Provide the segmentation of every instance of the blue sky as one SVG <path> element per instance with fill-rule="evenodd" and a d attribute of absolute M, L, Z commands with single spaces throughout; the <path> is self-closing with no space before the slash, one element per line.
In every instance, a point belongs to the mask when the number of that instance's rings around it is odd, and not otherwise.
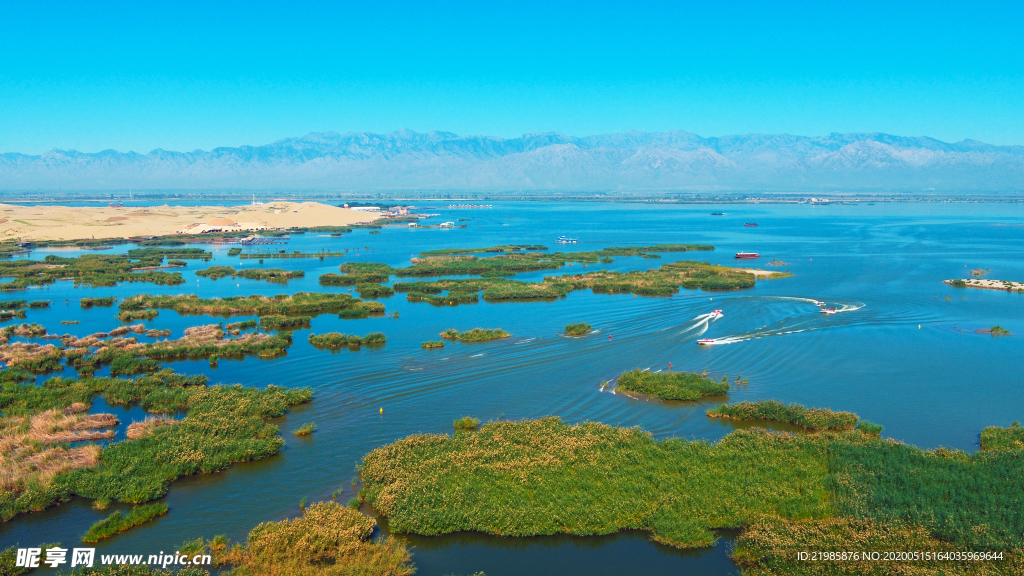
<path fill-rule="evenodd" d="M 999 144 L 1024 144 L 1024 2 L 1010 2 L 556 2 L 188 2 L 2 2 L 0 12 L 0 152 L 38 153 L 50 149 L 185 150 L 264 143 L 313 131 L 388 131 L 404 128 L 514 137 L 526 132 L 555 131 L 583 135 L 635 129 L 653 131 L 681 129 L 707 136 L 755 132 L 783 132 L 808 135 L 860 131 L 932 136 L 949 141 L 971 138 Z"/>

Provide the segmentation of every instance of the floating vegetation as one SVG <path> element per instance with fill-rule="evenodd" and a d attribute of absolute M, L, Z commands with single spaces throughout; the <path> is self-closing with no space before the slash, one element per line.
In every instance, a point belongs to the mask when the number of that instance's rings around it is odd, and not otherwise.
<path fill-rule="evenodd" d="M 296 316 L 274 315 L 260 316 L 260 328 L 267 330 L 294 330 L 308 325 L 311 319 L 311 316 Z"/>
<path fill-rule="evenodd" d="M 375 520 L 355 510 L 332 501 L 304 505 L 300 518 L 262 523 L 251 531 L 245 544 L 232 546 L 222 537 L 209 541 L 198 540 L 184 545 L 181 550 L 190 555 L 211 551 L 216 565 L 232 565 L 231 574 L 237 576 L 263 576 L 272 574 L 302 576 L 324 575 L 330 576 L 367 575 L 410 576 L 415 572 L 408 549 L 402 543 L 390 536 L 373 540 Z"/>
<path fill-rule="evenodd" d="M 479 302 L 481 290 L 484 301 L 533 301 L 557 299 L 575 290 L 590 289 L 596 293 L 629 293 L 651 296 L 668 296 L 678 292 L 680 288 L 712 290 L 729 290 L 754 287 L 755 276 L 745 271 L 697 262 L 678 262 L 663 265 L 660 269 L 628 272 L 599 271 L 578 275 L 547 277 L 540 283 L 492 277 L 472 279 L 441 279 L 433 281 L 396 282 L 392 288 L 397 292 L 406 293 L 409 301 L 423 301 L 439 305 L 453 305 Z"/>
<path fill-rule="evenodd" d="M 254 280 L 264 280 L 275 283 L 285 284 L 288 280 L 304 277 L 304 271 L 288 271 L 277 268 L 271 268 L 267 269 L 257 268 L 237 270 L 229 266 L 215 266 L 195 272 L 197 276 L 206 277 L 215 280 L 219 278 L 228 276 Z"/>
<path fill-rule="evenodd" d="M 148 247 L 129 250 L 127 252 L 127 258 L 137 260 L 149 260 L 156 259 L 161 260 L 165 258 L 210 260 L 213 256 L 212 253 L 200 248 L 172 248 Z"/>
<path fill-rule="evenodd" d="M 424 341 L 421 345 L 421 347 L 427 349 L 444 348 L 444 340 L 438 340 L 436 341 Z"/>
<path fill-rule="evenodd" d="M 858 416 L 850 412 L 837 412 L 827 409 L 807 408 L 798 404 L 786 404 L 773 400 L 752 402 L 746 401 L 731 405 L 723 404 L 706 411 L 709 417 L 733 418 L 739 420 L 763 420 L 784 422 L 812 430 L 852 430 L 858 423 Z"/>
<path fill-rule="evenodd" d="M 678 292 L 679 288 L 711 290 L 730 290 L 753 287 L 755 283 L 754 275 L 744 271 L 710 264 L 706 262 L 683 261 L 663 265 L 658 269 L 628 272 L 598 271 L 577 275 L 544 278 L 544 283 L 562 287 L 567 291 L 589 288 L 596 293 L 629 293 L 651 296 L 667 296 Z"/>
<path fill-rule="evenodd" d="M 457 430 L 469 431 L 476 430 L 480 425 L 480 419 L 467 416 L 454 421 L 454 428 Z"/>
<path fill-rule="evenodd" d="M 580 336 L 592 332 L 592 326 L 586 323 L 573 323 L 575 324 L 570 324 L 565 327 L 565 334 L 572 336 Z"/>
<path fill-rule="evenodd" d="M 46 466 L 32 468 L 21 448 L 0 450 L 0 466 L 9 472 L 17 463 L 18 474 L 4 474 L 0 490 L 0 518 L 7 520 L 20 513 L 41 510 L 76 496 L 139 504 L 165 496 L 170 482 L 182 476 L 216 472 L 236 462 L 256 460 L 276 454 L 284 444 L 276 427 L 266 420 L 280 416 L 292 405 L 309 401 L 313 393 L 308 389 L 287 389 L 269 385 L 265 390 L 239 386 L 206 386 L 206 376 L 183 376 L 166 370 L 156 374 L 129 379 L 113 378 L 51 379 L 41 384 L 4 382 L 0 391 L 0 405 L 5 417 L 33 417 L 51 410 L 61 414 L 85 411 L 95 395 L 103 395 L 109 404 L 139 403 L 149 413 L 188 412 L 178 425 L 154 427 L 151 432 L 135 439 L 112 443 L 104 447 L 93 444 L 68 449 L 57 444 L 69 441 L 56 437 L 53 444 L 38 444 L 48 455 L 38 461 Z M 5 426 L 0 442 L 8 442 Z"/>
<path fill-rule="evenodd" d="M 132 250 L 128 254 L 92 255 L 83 255 L 72 259 L 49 254 L 42 261 L 30 260 L 17 260 L 6 262 L 0 262 L 0 276 L 15 278 L 8 282 L 0 283 L 0 290 L 19 290 L 34 286 L 48 285 L 60 279 L 71 278 L 76 285 L 101 286 L 113 286 L 121 282 L 149 282 L 165 285 L 176 285 L 184 282 L 180 273 L 171 273 L 155 270 L 161 266 L 164 257 Z"/>
<path fill-rule="evenodd" d="M 1012 332 L 1004 328 L 999 325 L 995 325 L 990 328 L 989 332 L 993 336 L 1008 336 Z"/>
<path fill-rule="evenodd" d="M 230 266 L 214 266 L 204 269 L 196 270 L 195 273 L 197 276 L 215 280 L 221 277 L 233 276 L 237 270 Z"/>
<path fill-rule="evenodd" d="M 883 429 L 882 425 L 877 424 L 864 420 L 860 420 L 857 424 L 856 429 L 866 434 L 874 436 L 880 436 Z"/>
<path fill-rule="evenodd" d="M 252 329 L 257 328 L 259 324 L 259 321 L 255 319 L 251 320 L 243 321 L 232 323 L 230 323 L 225 326 L 225 329 L 230 332 L 234 331 L 238 331 Z"/>
<path fill-rule="evenodd" d="M 241 254 L 242 250 L 241 248 L 237 247 L 233 247 L 228 250 L 227 255 L 227 256 L 232 257 Z"/>
<path fill-rule="evenodd" d="M 545 283 L 530 283 L 499 278 L 487 278 L 485 279 L 445 279 L 433 281 L 399 282 L 394 284 L 394 291 L 407 293 L 407 300 L 412 302 L 423 301 L 438 305 L 456 305 L 462 303 L 474 303 L 479 301 L 479 293 L 483 290 L 483 298 L 488 301 L 535 300 L 547 300 L 556 299 L 568 293 L 563 287 Z"/>
<path fill-rule="evenodd" d="M 0 321 L 4 321 L 9 320 L 14 318 L 18 318 L 23 319 L 27 317 L 24 310 L 0 310 Z"/>
<path fill-rule="evenodd" d="M 123 310 L 118 313 L 118 318 L 123 322 L 131 322 L 137 320 L 154 320 L 158 315 L 159 311 L 150 309 L 151 310 Z"/>
<path fill-rule="evenodd" d="M 256 333 L 248 333 L 235 338 L 225 338 L 226 334 L 218 324 L 186 328 L 183 337 L 177 340 L 163 341 L 146 345 L 137 351 L 146 358 L 163 360 L 179 358 L 189 358 L 193 359 L 208 358 L 215 355 L 219 357 L 242 357 L 246 356 L 275 357 L 283 354 L 293 341 L 289 333 L 275 335 Z"/>
<path fill-rule="evenodd" d="M 1024 449 L 1024 428 L 1021 427 L 1019 422 L 1014 422 L 1010 427 L 1003 427 L 991 426 L 983 429 L 980 436 L 980 441 L 982 450 L 990 451 L 993 450 L 1017 450 Z"/>
<path fill-rule="evenodd" d="M 377 332 L 368 334 L 363 337 L 352 335 L 343 334 L 336 332 L 332 332 L 318 335 L 312 333 L 309 337 L 310 344 L 318 348 L 337 349 L 345 347 L 357 348 L 363 344 L 378 346 L 386 343 L 386 337 L 383 333 Z"/>
<path fill-rule="evenodd" d="M 970 275 L 975 278 L 979 278 L 984 276 L 990 273 L 991 269 L 983 269 L 979 268 L 970 270 Z"/>
<path fill-rule="evenodd" d="M 154 519 L 159 516 L 167 513 L 168 505 L 164 503 L 153 503 L 134 507 L 131 511 L 126 514 L 122 515 L 121 511 L 116 511 L 105 519 L 95 523 L 83 537 L 82 541 L 86 543 L 95 543 L 102 539 L 107 538 Z"/>
<path fill-rule="evenodd" d="M 484 248 L 472 248 L 440 249 L 421 252 L 420 256 L 435 256 L 478 253 L 498 253 L 528 251 L 547 251 L 549 247 L 541 245 L 502 245 Z M 459 220 L 463 222 L 469 220 Z"/>
<path fill-rule="evenodd" d="M 76 325 L 80 323 L 80 321 L 76 320 L 62 320 L 59 322 L 63 325 Z"/>
<path fill-rule="evenodd" d="M 592 422 L 570 426 L 553 417 L 515 422 L 489 422 L 474 434 L 412 436 L 366 454 L 360 467 L 364 499 L 388 519 L 392 532 L 432 535 L 470 530 L 509 537 L 566 533 L 581 535 L 608 534 L 623 530 L 646 530 L 657 542 L 682 548 L 710 546 L 717 539 L 711 529 L 743 528 L 734 557 L 742 566 L 759 574 L 890 574 L 895 563 L 873 572 L 844 571 L 839 563 L 823 561 L 822 568 L 811 570 L 797 558 L 793 550 L 833 550 L 837 542 L 857 542 L 857 548 L 874 551 L 873 542 L 893 542 L 895 550 L 903 550 L 900 541 L 926 543 L 925 549 L 1012 551 L 1024 546 L 1024 520 L 1018 512 L 1024 488 L 1017 480 L 1024 468 L 1019 450 L 993 450 L 972 455 L 950 449 L 925 450 L 855 431 L 800 434 L 776 433 L 757 428 L 735 431 L 717 443 L 674 438 L 659 441 L 637 428 L 618 428 Z"/>
<path fill-rule="evenodd" d="M 96 306 L 108 307 L 113 305 L 117 298 L 112 296 L 111 297 L 93 298 L 82 298 L 79 305 L 83 308 L 90 308 Z"/>
<path fill-rule="evenodd" d="M 144 334 L 144 336 L 152 338 L 165 337 L 171 335 L 171 330 L 167 329 L 153 329 L 147 330 Z"/>
<path fill-rule="evenodd" d="M 653 373 L 647 370 L 636 369 L 621 374 L 617 382 L 616 390 L 655 397 L 665 400 L 681 400 L 692 401 L 711 396 L 722 396 L 728 394 L 730 388 L 727 382 L 721 382 L 706 378 L 700 374 L 685 372 L 663 372 Z"/>
<path fill-rule="evenodd" d="M 316 428 L 315 423 L 305 423 L 293 433 L 297 436 L 306 436 L 311 435 Z"/>
<path fill-rule="evenodd" d="M 789 265 L 791 263 L 775 259 L 772 259 L 771 261 L 764 265 L 769 266 L 773 266 L 773 267 Z"/>
<path fill-rule="evenodd" d="M 46 300 L 40 300 L 36 301 L 32 301 L 28 303 L 28 308 L 36 309 L 43 308 L 49 308 L 51 303 L 50 301 Z"/>
<path fill-rule="evenodd" d="M 455 329 L 448 329 L 439 335 L 445 340 L 469 342 L 483 342 L 506 338 L 510 337 L 510 334 L 501 329 L 489 329 L 475 328 L 470 330 L 461 332 Z"/>
<path fill-rule="evenodd" d="M 239 315 L 254 315 L 258 316 L 279 315 L 295 315 L 314 316 L 326 313 L 346 313 L 346 317 L 363 317 L 384 312 L 384 306 L 377 302 L 363 302 L 346 294 L 301 292 L 291 295 L 282 294 L 272 297 L 267 297 L 258 295 L 205 299 L 195 295 L 151 295 L 143 294 L 126 298 L 121 301 L 120 308 L 124 310 L 171 309 L 183 315 L 215 315 L 228 317 Z"/>
<path fill-rule="evenodd" d="M 261 259 L 275 258 L 279 259 L 300 258 L 318 258 L 322 259 L 326 257 L 343 257 L 347 253 L 325 250 L 313 253 L 304 253 L 297 251 L 290 253 L 283 250 L 277 251 L 259 251 L 243 253 L 236 255 L 241 259 Z"/>
<path fill-rule="evenodd" d="M 609 264 L 614 262 L 614 259 L 610 257 L 603 257 L 598 260 L 599 263 L 605 264 Z"/>
<path fill-rule="evenodd" d="M 468 255 L 431 256 L 412 259 L 413 266 L 394 270 L 394 274 L 400 277 L 414 277 L 460 275 L 511 276 L 517 273 L 560 268 L 565 265 L 575 262 L 582 263 L 598 263 L 602 257 L 623 256 L 654 256 L 651 252 L 683 252 L 693 250 L 713 250 L 713 246 L 672 244 L 632 248 L 613 247 L 591 252 L 557 253 L 536 253 L 518 252 L 485 258 Z"/>
<path fill-rule="evenodd" d="M 0 309 L 10 310 L 27 307 L 27 302 L 23 299 L 16 300 L 12 300 L 0 301 Z"/>
<path fill-rule="evenodd" d="M 370 298 L 389 297 L 394 295 L 394 290 L 390 287 L 379 284 L 359 284 L 355 286 L 357 292 L 361 298 Z"/>
<path fill-rule="evenodd" d="M 376 263 L 347 263 L 340 266 L 341 275 L 330 273 L 321 275 L 319 282 L 323 285 L 347 285 L 368 284 L 387 282 L 394 271 L 392 267 L 384 264 Z"/>

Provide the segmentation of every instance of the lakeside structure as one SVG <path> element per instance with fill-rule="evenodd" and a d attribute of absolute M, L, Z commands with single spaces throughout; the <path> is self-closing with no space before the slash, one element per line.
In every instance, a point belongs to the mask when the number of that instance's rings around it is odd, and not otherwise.
<path fill-rule="evenodd" d="M 0 203 L 0 238 L 30 240 L 70 240 L 100 238 L 128 238 L 142 236 L 185 234 L 199 234 L 211 232 L 237 232 L 322 226 L 340 226 L 369 223 L 375 218 L 375 214 L 314 202 L 272 202 L 264 204 L 235 206 L 176 206 L 126 207 L 113 204 L 106 207 L 28 206 Z"/>

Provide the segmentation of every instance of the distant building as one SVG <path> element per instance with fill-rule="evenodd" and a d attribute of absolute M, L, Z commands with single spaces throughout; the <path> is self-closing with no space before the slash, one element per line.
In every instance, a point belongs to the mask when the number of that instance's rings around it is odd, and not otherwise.
<path fill-rule="evenodd" d="M 377 212 L 381 211 L 381 207 L 371 206 L 363 206 L 359 207 L 355 207 L 350 209 L 354 211 L 369 212 Z"/>

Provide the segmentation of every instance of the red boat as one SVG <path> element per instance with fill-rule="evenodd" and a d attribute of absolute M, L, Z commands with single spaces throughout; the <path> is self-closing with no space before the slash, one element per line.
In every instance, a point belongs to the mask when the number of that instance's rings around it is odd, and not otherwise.
<path fill-rule="evenodd" d="M 759 254 L 757 253 L 738 252 L 735 256 L 736 259 L 755 259 L 759 258 Z"/>
<path fill-rule="evenodd" d="M 745 223 L 744 226 L 747 227 L 756 227 L 759 225 L 756 223 Z"/>

